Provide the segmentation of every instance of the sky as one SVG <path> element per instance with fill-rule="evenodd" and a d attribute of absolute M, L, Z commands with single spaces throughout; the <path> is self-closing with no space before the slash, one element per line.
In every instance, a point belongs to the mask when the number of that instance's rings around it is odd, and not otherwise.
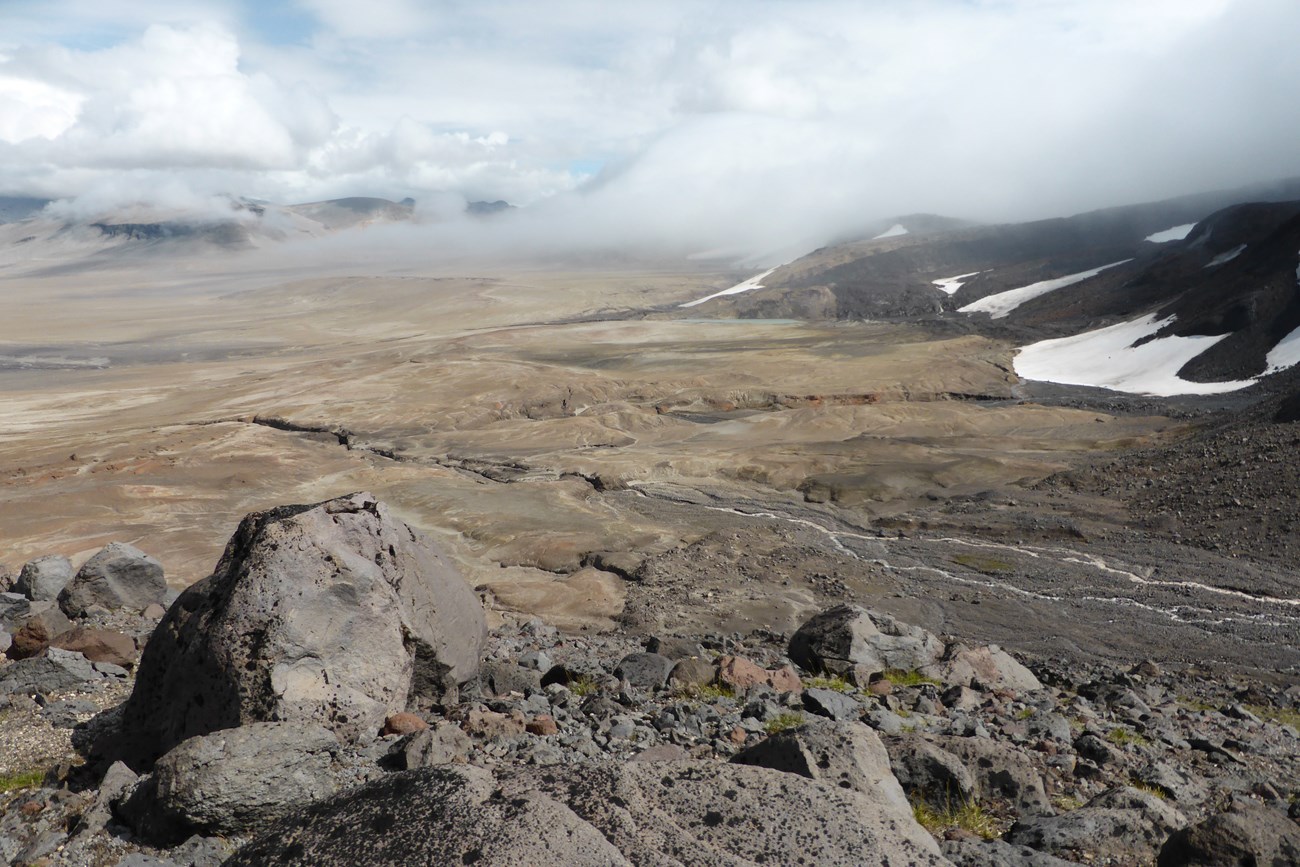
<path fill-rule="evenodd" d="M 894 215 L 925 211 L 984 221 L 1033 218 L 1300 175 L 1299 2 L 1282 0 L 619 0 L 0 0 L 0 194 L 62 198 L 64 213 L 92 216 L 135 205 L 202 210 L 224 193 L 286 203 L 352 195 L 414 198 L 432 214 L 449 202 L 503 199 L 523 207 L 554 232 L 583 237 L 664 239 L 698 251 L 746 254 L 824 240 Z"/>

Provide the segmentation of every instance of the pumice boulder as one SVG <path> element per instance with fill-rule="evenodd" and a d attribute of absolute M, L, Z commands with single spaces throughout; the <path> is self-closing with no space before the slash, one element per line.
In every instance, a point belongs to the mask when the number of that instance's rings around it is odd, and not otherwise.
<path fill-rule="evenodd" d="M 247 516 L 231 539 L 213 575 L 186 590 L 171 607 L 144 649 L 134 690 L 125 708 L 118 741 L 102 748 L 141 768 L 185 739 L 254 722 L 297 721 L 325 726 L 347 743 L 377 734 L 387 716 L 436 699 L 445 691 L 476 677 L 486 636 L 485 616 L 477 597 L 435 545 L 400 520 L 368 493 L 357 493 L 315 505 L 287 506 Z"/>

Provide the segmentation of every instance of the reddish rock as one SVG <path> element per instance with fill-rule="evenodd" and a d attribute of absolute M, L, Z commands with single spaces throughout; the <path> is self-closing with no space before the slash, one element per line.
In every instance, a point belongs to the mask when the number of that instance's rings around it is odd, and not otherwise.
<path fill-rule="evenodd" d="M 725 656 L 720 659 L 718 675 L 718 681 L 737 690 L 742 691 L 756 685 L 767 684 L 767 671 L 751 661 L 741 657 Z"/>
<path fill-rule="evenodd" d="M 160 603 L 151 603 L 142 610 L 142 616 L 149 619 L 159 620 L 166 614 L 166 610 Z"/>
<path fill-rule="evenodd" d="M 479 736 L 489 740 L 499 737 L 507 737 L 524 733 L 527 729 L 523 715 L 516 711 L 510 715 L 481 709 L 473 709 L 467 715 L 464 728 L 469 734 Z"/>
<path fill-rule="evenodd" d="M 739 726 L 734 726 L 732 730 L 728 733 L 727 737 L 730 742 L 734 744 L 741 745 L 745 744 L 747 737 L 747 733 Z"/>
<path fill-rule="evenodd" d="M 784 693 L 790 692 L 802 694 L 803 688 L 802 682 L 792 666 L 787 665 L 781 668 L 768 671 L 768 682 L 777 692 Z"/>
<path fill-rule="evenodd" d="M 893 690 L 893 686 L 892 682 L 885 678 L 881 678 L 872 682 L 868 685 L 868 689 L 871 694 L 879 696 L 887 696 L 892 694 Z"/>
<path fill-rule="evenodd" d="M 52 641 L 50 646 L 81 653 L 89 660 L 93 662 L 109 663 L 127 668 L 134 666 L 138 658 L 138 654 L 134 640 L 128 635 L 110 630 L 86 627 L 76 627 Z"/>
<path fill-rule="evenodd" d="M 775 670 L 766 670 L 744 657 L 724 656 L 719 662 L 717 679 L 719 683 L 729 686 L 738 691 L 742 691 L 756 685 L 767 685 L 779 692 L 789 692 L 802 693 L 803 686 L 792 666 L 788 666 Z"/>
<path fill-rule="evenodd" d="M 416 714 L 404 712 L 387 716 L 380 735 L 405 735 L 424 730 L 429 727 L 427 722 Z"/>
<path fill-rule="evenodd" d="M 543 714 L 539 714 L 526 724 L 526 731 L 532 734 L 542 736 L 549 736 L 558 734 L 559 730 L 557 723 L 551 715 Z"/>
<path fill-rule="evenodd" d="M 42 624 L 38 622 L 30 622 L 13 634 L 11 643 L 5 654 L 12 660 L 18 660 L 27 659 L 38 655 L 49 646 L 49 638 Z"/>

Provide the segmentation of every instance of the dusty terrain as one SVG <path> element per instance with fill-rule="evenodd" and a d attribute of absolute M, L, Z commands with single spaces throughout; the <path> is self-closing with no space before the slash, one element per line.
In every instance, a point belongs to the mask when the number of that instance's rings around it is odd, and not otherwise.
<path fill-rule="evenodd" d="M 12 568 L 48 552 L 83 559 L 111 539 L 127 541 L 161 559 L 178 589 L 207 575 L 239 518 L 249 511 L 367 488 L 449 546 L 465 574 L 500 608 L 537 613 L 561 627 L 662 626 L 692 621 L 733 631 L 784 630 L 830 599 L 857 598 L 936 629 L 1034 651 L 1297 670 L 1295 579 L 1284 566 L 1245 563 L 1147 536 L 1122 501 L 1094 491 L 1032 490 L 1044 478 L 1184 434 L 1185 424 L 1157 413 L 1123 414 L 1029 402 L 1010 369 L 1010 344 L 974 335 L 941 336 L 911 325 L 673 318 L 674 305 L 723 289 L 749 274 L 604 266 L 527 268 L 472 263 L 432 266 L 387 260 L 298 262 L 173 251 L 165 255 L 88 257 L 75 267 L 12 256 L 0 273 L 0 521 L 5 529 L 0 559 Z"/>

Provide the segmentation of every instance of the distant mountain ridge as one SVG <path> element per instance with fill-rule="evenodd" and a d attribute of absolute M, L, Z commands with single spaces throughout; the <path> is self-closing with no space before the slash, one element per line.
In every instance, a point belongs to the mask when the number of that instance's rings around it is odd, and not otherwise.
<path fill-rule="evenodd" d="M 1127 350 L 1167 338 L 1217 338 L 1178 369 L 1177 377 L 1190 383 L 1244 382 L 1276 370 L 1279 343 L 1300 329 L 1300 178 L 1278 183 L 1095 211 L 1070 217 L 1002 225 L 964 225 L 945 230 L 937 221 L 913 233 L 907 218 L 898 218 L 886 235 L 832 245 L 777 268 L 764 278 L 761 288 L 709 302 L 736 316 L 747 318 L 818 318 L 944 321 L 1029 343 L 1036 339 L 1066 337 L 1128 322 L 1136 330 L 1142 317 L 1150 317 L 1151 327 Z"/>

